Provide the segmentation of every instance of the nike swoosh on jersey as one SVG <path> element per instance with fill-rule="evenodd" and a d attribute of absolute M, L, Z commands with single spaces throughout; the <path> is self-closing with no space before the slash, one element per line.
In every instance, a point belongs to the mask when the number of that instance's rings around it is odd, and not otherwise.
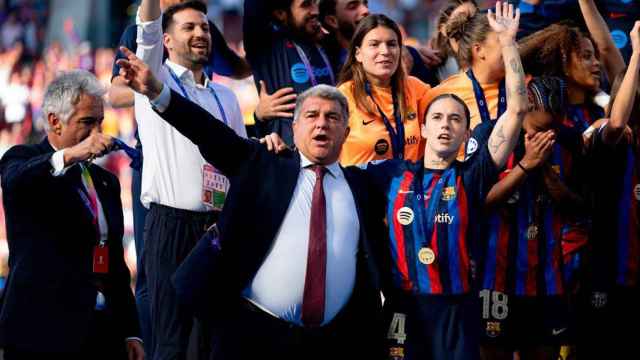
<path fill-rule="evenodd" d="M 364 126 L 368 125 L 375 121 L 376 120 L 372 120 L 367 122 L 363 120 L 362 123 Z"/>
<path fill-rule="evenodd" d="M 565 328 L 556 329 L 552 329 L 552 335 L 555 336 L 556 336 L 562 333 L 567 330 L 566 326 Z"/>

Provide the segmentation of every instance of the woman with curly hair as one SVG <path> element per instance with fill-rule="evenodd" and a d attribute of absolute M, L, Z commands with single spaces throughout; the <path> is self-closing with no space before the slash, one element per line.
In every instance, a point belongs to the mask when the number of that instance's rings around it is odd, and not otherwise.
<path fill-rule="evenodd" d="M 604 135 L 609 128 L 619 129 L 608 136 L 595 136 L 592 142 L 593 163 L 597 168 L 592 177 L 596 208 L 589 248 L 589 261 L 582 287 L 579 310 L 578 358 L 616 358 L 635 359 L 640 358 L 640 352 L 634 342 L 638 338 L 626 329 L 640 322 L 640 313 L 638 306 L 640 299 L 640 108 L 640 21 L 636 21 L 630 35 L 632 51 L 628 68 L 617 76 L 613 82 L 611 104 L 607 114 L 608 122 L 602 127 Z M 624 136 L 620 136 L 628 123 Z"/>
<path fill-rule="evenodd" d="M 526 72 L 535 76 L 554 76 L 566 79 L 569 98 L 568 120 L 567 125 L 573 125 L 574 131 L 583 132 L 586 140 L 603 121 L 599 121 L 604 115 L 604 108 L 608 101 L 606 94 L 602 101 L 595 96 L 600 93 L 602 85 L 602 68 L 608 79 L 612 80 L 624 68 L 624 60 L 615 45 L 605 22 L 595 6 L 593 0 L 580 0 L 579 4 L 590 34 L 584 33 L 576 27 L 565 24 L 555 24 L 528 36 L 520 40 L 520 50 Z"/>
<path fill-rule="evenodd" d="M 488 194 L 486 202 L 487 220 L 483 240 L 485 255 L 480 268 L 482 312 L 483 355 L 486 360 L 512 359 L 516 350 L 522 359 L 558 359 L 560 346 L 568 342 L 569 315 L 568 298 L 575 273 L 576 253 L 585 245 L 587 238 L 585 190 L 581 173 L 582 139 L 580 134 L 565 134 L 562 124 L 567 106 L 566 86 L 562 79 L 554 77 L 538 77 L 528 83 L 529 111 L 525 116 L 518 144 L 508 160 L 506 168 L 500 175 L 500 181 L 494 185 Z M 492 126 L 484 123 L 475 128 L 478 134 L 488 133 Z M 565 255 L 566 244 L 572 244 Z M 477 142 L 483 143 L 480 135 Z"/>

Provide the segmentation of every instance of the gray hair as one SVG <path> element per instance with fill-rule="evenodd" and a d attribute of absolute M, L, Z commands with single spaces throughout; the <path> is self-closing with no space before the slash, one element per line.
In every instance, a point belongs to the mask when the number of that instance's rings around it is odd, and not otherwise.
<path fill-rule="evenodd" d="M 294 113 L 294 121 L 297 121 L 300 115 L 303 103 L 309 98 L 316 97 L 336 102 L 340 105 L 341 110 L 341 114 L 345 123 L 348 123 L 349 113 L 348 103 L 346 97 L 335 87 L 323 84 L 322 84 L 309 88 L 297 97 Z"/>
<path fill-rule="evenodd" d="M 83 70 L 71 70 L 73 71 L 63 72 L 52 81 L 48 86 L 45 93 L 42 107 L 45 129 L 49 131 L 49 125 L 47 119 L 48 115 L 52 113 L 58 116 L 63 123 L 66 123 L 75 110 L 75 106 L 79 101 L 82 94 L 100 98 L 106 93 L 106 89 L 97 79 L 94 75 L 87 71 Z"/>

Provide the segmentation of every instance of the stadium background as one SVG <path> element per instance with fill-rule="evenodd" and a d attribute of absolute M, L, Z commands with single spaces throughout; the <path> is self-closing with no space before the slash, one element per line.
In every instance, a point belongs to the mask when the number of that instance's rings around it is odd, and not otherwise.
<path fill-rule="evenodd" d="M 13 145 L 39 141 L 44 136 L 41 108 L 43 93 L 47 85 L 59 71 L 80 68 L 92 71 L 107 87 L 110 82 L 115 47 L 124 28 L 133 21 L 139 1 L 127 0 L 0 0 L 0 156 Z M 374 0 L 369 2 L 370 12 L 387 14 L 403 26 L 408 44 L 424 43 L 430 36 L 437 13 L 444 0 Z M 110 170 L 119 177 L 122 187 L 122 198 L 125 221 L 125 238 L 126 260 L 135 280 L 135 250 L 133 244 L 133 226 L 131 204 L 129 159 L 121 151 L 98 160 L 99 164 Z M 209 17 L 221 30 L 232 48 L 242 55 L 242 0 L 209 0 Z M 113 109 L 106 105 L 103 131 L 134 145 L 134 122 L 132 109 Z M 252 78 L 238 81 L 223 77 L 213 79 L 231 88 L 237 96 L 247 125 L 253 122 L 253 112 L 258 99 Z M 4 223 L 4 213 L 0 206 L 0 294 L 8 271 L 7 257 L 8 253 Z M 481 0 L 479 6 L 485 9 L 493 1 Z"/>

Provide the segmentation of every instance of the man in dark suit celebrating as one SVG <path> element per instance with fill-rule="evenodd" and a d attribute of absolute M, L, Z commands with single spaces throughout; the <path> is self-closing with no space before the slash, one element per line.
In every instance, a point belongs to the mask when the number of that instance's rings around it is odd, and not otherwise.
<path fill-rule="evenodd" d="M 382 203 L 359 169 L 340 167 L 337 162 L 341 147 L 349 131 L 347 126 L 348 110 L 346 99 L 332 86 L 319 85 L 298 96 L 293 125 L 294 140 L 298 150 L 279 156 L 267 151 L 265 146 L 239 137 L 199 107 L 166 88 L 153 77 L 144 63 L 125 50 L 128 60 L 120 60 L 121 72 L 133 89 L 147 96 L 163 118 L 198 146 L 203 156 L 232 180 L 231 189 L 218 223 L 220 234 L 214 280 L 207 284 L 178 284 L 179 295 L 182 286 L 199 288 L 194 302 L 197 312 L 215 317 L 214 359 L 276 358 L 281 359 L 376 359 L 382 356 L 383 332 L 381 326 L 380 276 L 377 265 L 383 253 L 379 247 L 384 243 L 376 237 L 385 235 Z M 194 274 L 213 270 L 197 268 Z"/>
<path fill-rule="evenodd" d="M 45 94 L 43 108 L 47 123 L 47 136 L 40 144 L 14 146 L 0 159 L 0 168 L 8 237 L 10 271 L 0 313 L 0 344 L 5 350 L 5 359 L 144 359 L 144 354 L 139 338 L 139 329 L 135 305 L 130 285 L 130 273 L 124 262 L 122 242 L 123 218 L 119 182 L 115 176 L 90 162 L 94 158 L 105 154 L 113 148 L 113 139 L 99 132 L 103 116 L 103 96 L 105 91 L 93 74 L 78 70 L 62 74 L 49 85 Z"/>

